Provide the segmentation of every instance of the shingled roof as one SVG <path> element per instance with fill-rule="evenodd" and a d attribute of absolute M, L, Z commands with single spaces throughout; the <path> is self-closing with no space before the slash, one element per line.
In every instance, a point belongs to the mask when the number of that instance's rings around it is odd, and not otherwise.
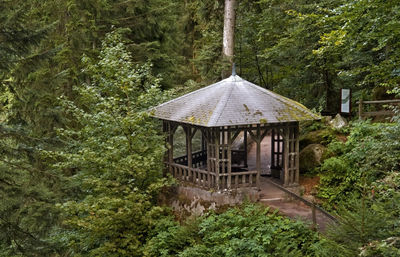
<path fill-rule="evenodd" d="M 254 124 L 277 123 L 283 123 L 297 121 L 320 119 L 320 117 L 309 110 L 304 106 L 297 102 L 260 87 L 243 79 L 237 75 L 233 75 L 228 78 L 216 83 L 169 101 L 151 109 L 151 116 L 164 120 L 174 121 L 208 127 L 215 127 Z"/>

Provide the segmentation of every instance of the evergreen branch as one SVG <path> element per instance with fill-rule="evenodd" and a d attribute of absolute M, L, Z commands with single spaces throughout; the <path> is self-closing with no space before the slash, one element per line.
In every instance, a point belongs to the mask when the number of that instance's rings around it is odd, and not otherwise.
<path fill-rule="evenodd" d="M 0 215 L 0 220 L 2 220 L 5 224 L 11 228 L 13 228 L 19 232 L 21 232 L 21 233 L 26 235 L 32 239 L 36 241 L 41 241 L 35 237 L 35 236 L 19 227 L 19 226 L 8 221 L 2 217 Z"/>
<path fill-rule="evenodd" d="M 0 183 L 1 182 L 5 184 L 11 186 L 16 184 L 13 184 L 3 179 L 0 179 Z"/>

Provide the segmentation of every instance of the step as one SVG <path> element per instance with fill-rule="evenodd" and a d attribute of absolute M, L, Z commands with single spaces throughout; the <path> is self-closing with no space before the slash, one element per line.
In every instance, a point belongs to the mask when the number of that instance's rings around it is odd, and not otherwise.
<path fill-rule="evenodd" d="M 265 198 L 258 200 L 261 202 L 267 202 L 278 201 L 282 201 L 285 199 L 281 198 Z"/>

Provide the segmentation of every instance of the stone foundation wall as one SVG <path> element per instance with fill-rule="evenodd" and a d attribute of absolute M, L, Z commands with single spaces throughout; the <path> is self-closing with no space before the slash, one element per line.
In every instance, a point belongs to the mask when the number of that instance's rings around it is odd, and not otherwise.
<path fill-rule="evenodd" d="M 256 202 L 260 199 L 259 191 L 255 189 L 242 189 L 227 191 L 215 192 L 193 187 L 185 186 L 177 186 L 174 191 L 172 198 L 170 198 L 169 204 L 175 212 L 187 216 L 195 215 L 196 216 L 201 216 L 209 210 L 216 210 L 240 204 L 246 201 Z"/>

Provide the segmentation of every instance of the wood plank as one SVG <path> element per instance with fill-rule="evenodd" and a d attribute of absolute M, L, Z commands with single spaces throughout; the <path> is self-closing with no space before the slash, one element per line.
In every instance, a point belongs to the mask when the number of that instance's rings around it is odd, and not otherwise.
<path fill-rule="evenodd" d="M 394 99 L 390 100 L 380 100 L 364 101 L 358 101 L 357 104 L 359 104 L 361 102 L 365 104 L 384 104 L 388 103 L 386 104 L 395 103 L 400 103 L 400 99 Z"/>
<path fill-rule="evenodd" d="M 192 138 L 193 138 L 192 134 L 192 130 L 191 126 L 188 126 L 186 130 L 187 130 L 186 134 L 187 150 L 188 165 L 187 166 L 189 167 L 188 172 L 188 174 L 187 174 L 189 178 L 188 179 L 189 181 L 193 181 L 192 166 L 193 168 L 192 159 Z"/>
<path fill-rule="evenodd" d="M 239 180 L 239 176 L 235 176 L 235 188 L 238 188 Z"/>
<path fill-rule="evenodd" d="M 248 142 L 247 137 L 247 129 L 245 129 L 244 132 L 244 144 L 245 158 L 244 163 L 245 167 L 248 167 L 248 147 L 247 144 L 248 144 L 247 140 Z"/>
<path fill-rule="evenodd" d="M 296 154 L 295 159 L 295 182 L 298 186 L 299 182 L 299 122 L 295 130 L 295 135 L 296 141 L 295 150 Z"/>
<path fill-rule="evenodd" d="M 388 110 L 382 110 L 384 111 L 379 111 L 367 112 L 363 112 L 362 115 L 363 117 L 378 116 L 388 115 L 392 115 L 396 114 L 392 111 Z"/>
<path fill-rule="evenodd" d="M 248 175 L 253 175 L 257 174 L 257 171 L 245 171 L 241 172 L 232 172 L 231 175 L 233 176 Z M 220 176 L 228 176 L 228 174 L 220 174 Z"/>
<path fill-rule="evenodd" d="M 229 128 L 227 134 L 228 146 L 227 150 L 228 168 L 227 166 L 228 170 L 227 189 L 231 189 L 231 181 L 232 159 L 232 154 L 231 145 L 232 143 L 231 132 Z"/>
<path fill-rule="evenodd" d="M 259 139 L 256 143 L 256 167 L 257 171 L 256 180 L 256 187 L 259 188 L 260 184 L 261 165 L 261 133 L 259 125 L 256 127 L 258 127 L 257 134 L 257 138 Z M 251 179 L 251 176 L 250 175 L 249 180 Z"/>
<path fill-rule="evenodd" d="M 276 167 L 275 162 L 275 129 L 272 129 L 271 132 L 271 166 L 272 168 Z"/>
<path fill-rule="evenodd" d="M 287 126 L 284 130 L 284 135 L 285 133 L 284 140 L 284 148 L 283 146 L 284 154 L 283 158 L 284 166 L 283 164 L 284 172 L 284 180 L 283 182 L 284 186 L 288 186 L 289 184 L 289 129 Z"/>
<path fill-rule="evenodd" d="M 168 122 L 169 138 L 168 137 L 170 147 L 169 150 L 168 155 L 168 159 L 169 165 L 170 163 L 169 170 L 170 174 L 175 173 L 173 170 L 171 165 L 172 165 L 174 161 L 173 158 L 173 139 L 174 133 L 173 135 L 173 130 L 171 122 Z M 175 177 L 175 174 L 172 175 Z"/>
<path fill-rule="evenodd" d="M 215 144 L 215 171 L 216 175 L 215 180 L 216 185 L 215 185 L 217 190 L 220 190 L 220 183 L 219 178 L 220 170 L 219 153 L 220 135 L 220 130 L 221 129 L 217 128 L 215 130 L 215 136 L 214 140 Z"/>

